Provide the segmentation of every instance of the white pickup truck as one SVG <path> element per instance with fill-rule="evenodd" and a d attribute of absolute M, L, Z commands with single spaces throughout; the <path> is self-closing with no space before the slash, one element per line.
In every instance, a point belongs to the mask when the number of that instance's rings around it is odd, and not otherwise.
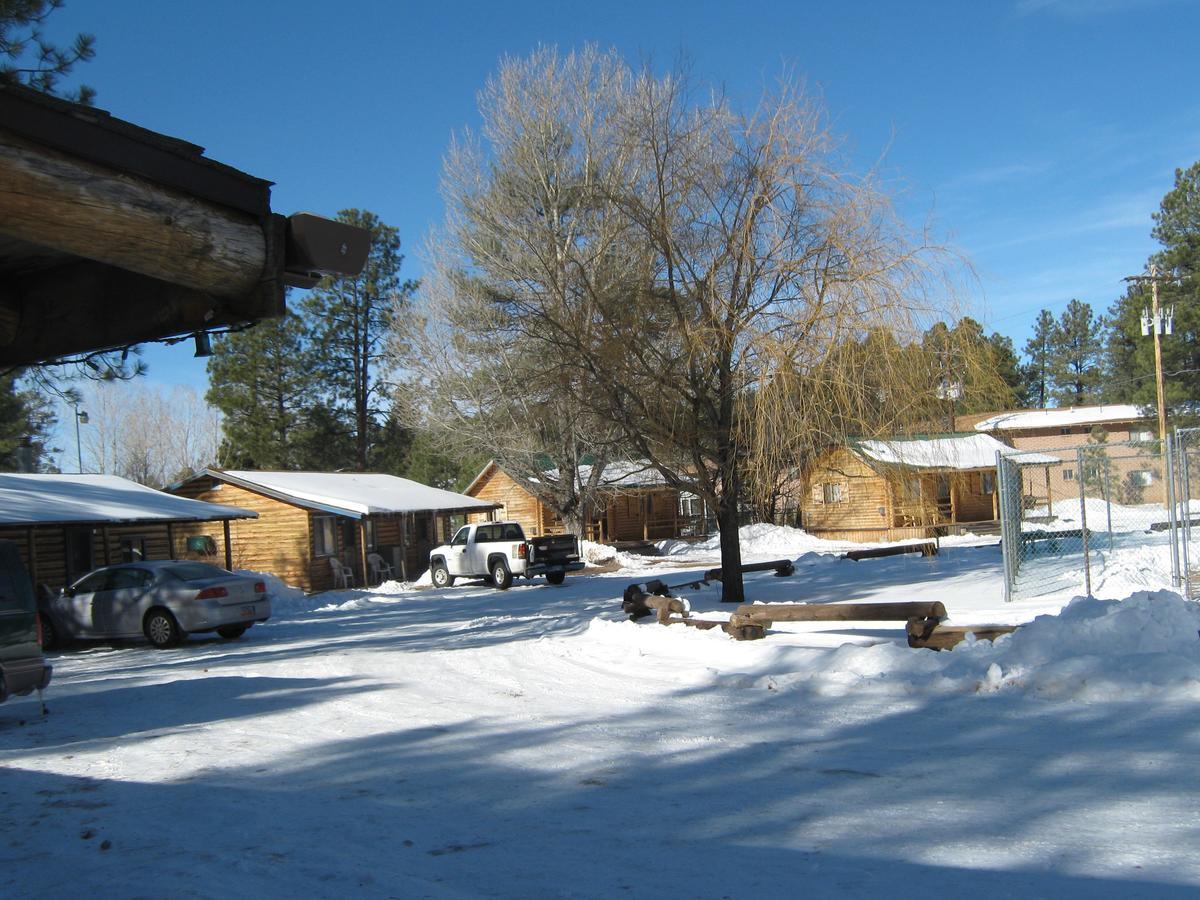
<path fill-rule="evenodd" d="M 462 526 L 449 544 L 434 548 L 430 554 L 430 570 L 433 583 L 438 588 L 452 585 L 456 578 L 488 578 L 499 590 L 507 589 L 515 576 L 536 577 L 544 574 L 550 584 L 561 585 L 567 572 L 582 569 L 585 564 L 581 558 L 578 539 L 575 535 L 549 535 L 527 539 L 520 524 L 516 522 L 486 522 Z"/>

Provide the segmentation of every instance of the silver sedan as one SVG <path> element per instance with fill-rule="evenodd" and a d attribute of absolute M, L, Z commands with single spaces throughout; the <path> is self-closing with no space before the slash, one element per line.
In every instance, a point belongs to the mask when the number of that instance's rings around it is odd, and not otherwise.
<path fill-rule="evenodd" d="M 268 620 L 271 608 L 264 581 L 249 576 L 237 575 L 208 563 L 164 560 L 135 562 L 109 566 L 90 572 L 58 595 L 40 602 L 44 648 L 73 639 L 122 639 L 144 635 L 155 647 L 166 648 L 180 643 L 190 632 L 216 632 L 225 638 L 238 638 L 254 623 Z"/>

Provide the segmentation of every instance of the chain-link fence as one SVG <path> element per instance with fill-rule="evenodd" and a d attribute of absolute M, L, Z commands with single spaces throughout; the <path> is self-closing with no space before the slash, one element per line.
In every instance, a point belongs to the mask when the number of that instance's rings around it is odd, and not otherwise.
<path fill-rule="evenodd" d="M 1200 428 L 1179 429 L 1172 437 L 1170 449 L 1171 465 L 1170 469 L 1171 511 L 1176 538 L 1173 544 L 1175 552 L 1173 561 L 1177 585 L 1183 595 L 1200 600 Z"/>
<path fill-rule="evenodd" d="M 1010 600 L 1068 592 L 1102 596 L 1179 584 L 1179 531 L 1172 491 L 1173 482 L 1188 483 L 1188 475 L 1173 470 L 1171 449 L 1152 439 L 1109 443 L 1101 433 L 1073 446 L 1040 447 L 1001 457 L 998 464 L 1006 596 Z M 1193 437 L 1194 453 L 1200 449 L 1199 433 Z M 1192 470 L 1200 470 L 1200 461 L 1192 461 Z"/>

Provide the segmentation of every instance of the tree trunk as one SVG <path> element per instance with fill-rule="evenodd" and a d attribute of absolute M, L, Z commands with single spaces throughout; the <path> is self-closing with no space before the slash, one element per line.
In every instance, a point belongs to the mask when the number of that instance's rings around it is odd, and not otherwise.
<path fill-rule="evenodd" d="M 732 459 L 728 464 L 729 471 L 722 472 L 721 479 L 722 492 L 718 500 L 717 518 L 720 535 L 722 570 L 722 603 L 744 603 L 744 590 L 741 560 L 738 515 L 738 497 L 740 493 L 736 469 Z"/>

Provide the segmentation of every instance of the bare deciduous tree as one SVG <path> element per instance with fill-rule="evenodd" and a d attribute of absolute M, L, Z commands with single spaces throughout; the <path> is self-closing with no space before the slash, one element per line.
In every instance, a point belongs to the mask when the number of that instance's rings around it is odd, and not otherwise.
<path fill-rule="evenodd" d="M 908 235 L 873 180 L 843 174 L 820 107 L 787 79 L 750 113 L 739 113 L 719 94 L 693 103 L 693 86 L 681 75 L 632 71 L 616 54 L 589 50 L 564 56 L 543 48 L 525 60 L 506 59 L 482 96 L 483 131 L 490 153 L 474 143 L 454 148 L 447 165 L 448 269 L 464 276 L 449 283 L 452 297 L 473 292 L 496 309 L 495 331 L 536 350 L 530 369 L 601 421 L 618 427 L 624 453 L 651 461 L 670 485 L 700 495 L 716 506 L 721 533 L 724 601 L 743 600 L 738 522 L 746 484 L 767 485 L 827 444 L 917 420 L 933 387 L 911 357 L 943 259 L 922 235 Z"/>
<path fill-rule="evenodd" d="M 155 487 L 161 487 L 215 462 L 221 433 L 219 412 L 205 403 L 195 390 L 181 385 L 165 391 L 142 384 L 102 383 L 86 391 L 84 397 L 88 420 L 81 433 L 85 456 L 85 469 L 105 474 L 113 474 Z"/>

